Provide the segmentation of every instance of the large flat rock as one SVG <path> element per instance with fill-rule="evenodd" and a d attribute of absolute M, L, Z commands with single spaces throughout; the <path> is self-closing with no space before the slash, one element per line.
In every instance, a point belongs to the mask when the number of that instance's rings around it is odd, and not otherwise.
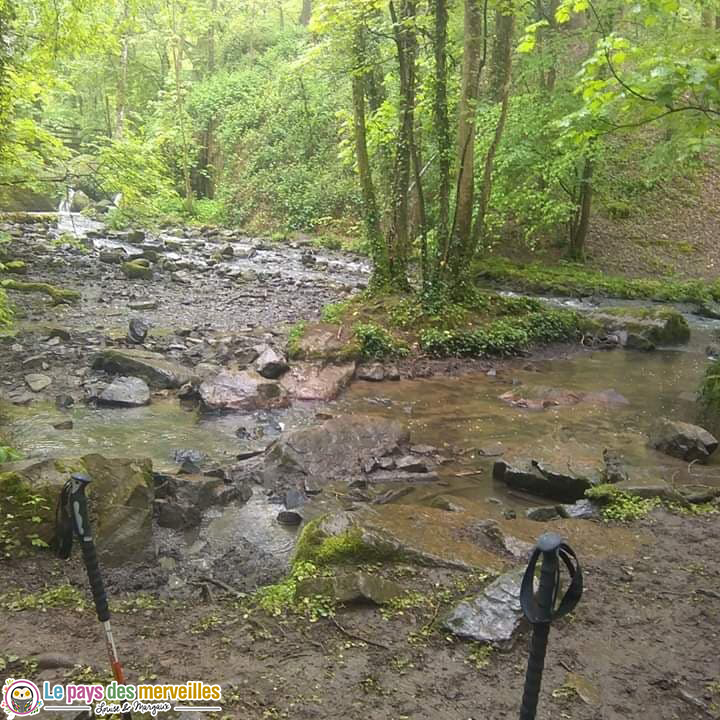
<path fill-rule="evenodd" d="M 355 362 L 333 365 L 324 365 L 316 363 L 300 362 L 293 365 L 280 381 L 290 397 L 300 400 L 316 400 L 329 401 L 335 399 L 351 381 L 354 375 L 356 366 Z"/>
<path fill-rule="evenodd" d="M 152 389 L 178 388 L 194 379 L 194 375 L 191 370 L 176 363 L 167 360 L 160 354 L 142 350 L 106 349 L 95 356 L 92 367 L 117 375 L 139 377 L 146 381 Z"/>
<path fill-rule="evenodd" d="M 207 379 L 200 385 L 199 392 L 203 409 L 207 411 L 252 411 L 262 409 L 269 409 L 287 406 L 288 400 L 287 394 L 282 386 L 276 382 L 265 378 L 253 371 L 242 371 L 238 372 L 224 371 L 214 377 Z"/>

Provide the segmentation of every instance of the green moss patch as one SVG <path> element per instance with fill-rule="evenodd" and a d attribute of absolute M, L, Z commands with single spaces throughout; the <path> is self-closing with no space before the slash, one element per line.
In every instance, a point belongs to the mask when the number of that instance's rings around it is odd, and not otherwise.
<path fill-rule="evenodd" d="M 74 303 L 80 300 L 81 296 L 77 291 L 57 287 L 48 283 L 38 282 L 28 282 L 10 279 L 0 281 L 0 287 L 8 290 L 12 290 L 20 292 L 36 292 L 43 293 L 49 296 L 55 304 L 70 303 Z"/>
<path fill-rule="evenodd" d="M 477 264 L 475 276 L 479 282 L 496 284 L 523 292 L 569 296 L 573 297 L 594 295 L 627 299 L 645 299 L 669 302 L 685 302 L 700 303 L 710 300 L 720 300 L 720 281 L 710 284 L 698 280 L 686 281 L 671 278 L 651 279 L 630 279 L 618 276 L 613 276 L 575 264 L 567 263 L 556 266 L 546 266 L 535 263 L 524 265 L 517 264 L 503 258 L 484 258 Z"/>

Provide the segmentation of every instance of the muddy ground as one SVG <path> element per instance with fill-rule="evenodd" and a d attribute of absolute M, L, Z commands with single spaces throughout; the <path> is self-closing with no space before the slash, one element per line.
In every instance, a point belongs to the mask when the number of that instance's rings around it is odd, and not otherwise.
<path fill-rule="evenodd" d="M 523 631 L 511 650 L 485 653 L 444 633 L 439 625 L 450 599 L 433 587 L 454 588 L 453 597 L 470 593 L 478 584 L 472 575 L 393 569 L 427 598 L 427 603 L 398 610 L 361 607 L 339 609 L 334 619 L 311 622 L 299 616 L 272 617 L 258 610 L 247 614 L 240 603 L 216 587 L 210 598 L 180 607 L 169 601 L 145 610 L 148 600 L 136 599 L 134 610 L 115 614 L 115 634 L 131 680 L 184 681 L 191 678 L 223 683 L 225 717 L 257 720 L 269 718 L 473 719 L 518 717 L 529 635 Z M 630 527 L 637 545 L 618 549 L 619 557 L 582 557 L 586 581 L 585 595 L 575 612 L 553 628 L 538 718 L 583 720 L 641 718 L 665 720 L 720 717 L 720 624 L 720 559 L 717 552 L 720 531 L 716 517 L 681 517 L 657 510 L 651 517 Z M 37 680 L 91 679 L 104 673 L 106 663 L 100 629 L 89 608 L 9 611 L 6 604 L 0 611 L 3 630 L 2 655 L 21 658 L 9 668 Z M 3 569 L 5 587 L 31 592 L 69 580 L 82 588 L 78 557 L 70 565 L 47 559 L 14 562 Z"/>

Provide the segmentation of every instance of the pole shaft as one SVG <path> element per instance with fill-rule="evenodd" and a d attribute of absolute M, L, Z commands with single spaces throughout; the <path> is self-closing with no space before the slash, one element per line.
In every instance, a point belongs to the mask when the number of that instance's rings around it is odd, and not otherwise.
<path fill-rule="evenodd" d="M 553 605 L 558 564 L 557 550 L 543 553 L 537 602 L 542 616 L 548 618 L 548 622 L 542 622 L 534 624 L 520 716 L 520 720 L 535 720 L 542 679 L 550 627 L 550 621 Z"/>

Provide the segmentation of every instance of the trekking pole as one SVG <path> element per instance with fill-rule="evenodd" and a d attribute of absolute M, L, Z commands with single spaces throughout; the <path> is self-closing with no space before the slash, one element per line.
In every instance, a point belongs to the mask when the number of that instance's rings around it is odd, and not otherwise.
<path fill-rule="evenodd" d="M 126 683 L 123 669 L 117 653 L 110 622 L 110 613 L 103 580 L 101 574 L 89 519 L 87 500 L 85 493 L 86 486 L 92 481 L 86 475 L 74 474 L 64 486 L 60 496 L 56 512 L 56 546 L 58 558 L 69 559 L 72 549 L 73 535 L 78 537 L 98 619 L 103 624 L 107 649 L 114 678 L 120 684 Z M 121 715 L 126 720 L 131 720 L 131 714 L 128 712 Z"/>
<path fill-rule="evenodd" d="M 520 601 L 525 616 L 532 625 L 533 629 L 520 716 L 520 720 L 535 720 L 551 622 L 565 615 L 574 609 L 582 596 L 583 584 L 582 574 L 579 562 L 573 550 L 556 533 L 545 533 L 540 537 L 531 557 L 521 584 Z M 570 582 L 564 596 L 556 608 L 556 603 L 560 588 L 560 559 L 570 574 Z M 534 594 L 534 584 L 536 565 L 541 555 L 542 559 L 538 593 Z"/>

